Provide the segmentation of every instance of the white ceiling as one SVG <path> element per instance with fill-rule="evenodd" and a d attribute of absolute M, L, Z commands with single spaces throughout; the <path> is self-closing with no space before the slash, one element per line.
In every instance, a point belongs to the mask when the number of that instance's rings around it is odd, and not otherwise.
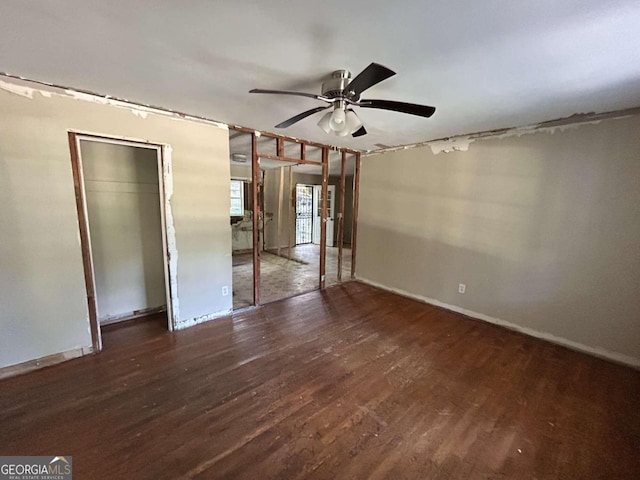
<path fill-rule="evenodd" d="M 77 88 L 272 132 L 275 124 L 322 103 L 307 98 L 249 94 L 251 88 L 302 90 L 319 94 L 321 82 L 333 70 L 345 68 L 356 74 L 374 60 L 399 73 L 369 90 L 362 96 L 434 105 L 439 110 L 429 119 L 370 109 L 358 109 L 369 134 L 357 139 L 328 136 L 316 126 L 321 112 L 281 132 L 298 138 L 359 149 L 376 149 L 375 143 L 394 146 L 484 130 L 529 124 L 583 112 L 602 112 L 640 105 L 640 2 L 636 0 L 466 0 L 401 1 L 359 0 L 343 1 L 273 0 L 269 1 L 53 0 L 49 1 L 4 1 L 0 7 L 0 71 L 36 80 Z"/>

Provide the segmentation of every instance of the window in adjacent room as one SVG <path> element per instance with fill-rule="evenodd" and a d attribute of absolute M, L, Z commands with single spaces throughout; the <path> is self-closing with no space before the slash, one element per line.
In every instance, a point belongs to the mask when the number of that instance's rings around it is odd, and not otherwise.
<path fill-rule="evenodd" d="M 230 216 L 235 217 L 243 217 L 245 208 L 244 205 L 244 181 L 240 180 L 230 180 Z"/>

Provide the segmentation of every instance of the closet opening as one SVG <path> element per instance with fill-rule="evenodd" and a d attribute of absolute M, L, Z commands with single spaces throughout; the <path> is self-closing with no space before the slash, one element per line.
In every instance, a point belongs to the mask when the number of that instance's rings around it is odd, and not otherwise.
<path fill-rule="evenodd" d="M 102 350 L 102 333 L 104 329 L 125 328 L 131 320 L 148 322 L 143 330 L 151 334 L 172 329 L 173 324 L 170 269 L 166 214 L 169 207 L 164 193 L 171 184 L 165 146 L 70 132 L 69 137 L 79 222 L 90 321 L 94 351 Z"/>

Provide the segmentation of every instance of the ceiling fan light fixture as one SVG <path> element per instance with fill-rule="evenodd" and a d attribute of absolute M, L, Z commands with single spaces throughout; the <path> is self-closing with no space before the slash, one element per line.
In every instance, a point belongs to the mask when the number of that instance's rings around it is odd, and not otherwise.
<path fill-rule="evenodd" d="M 355 112 L 351 109 L 343 109 L 338 107 L 332 112 L 326 113 L 320 120 L 317 125 L 327 134 L 333 134 L 337 136 L 342 137 L 352 134 L 362 127 L 362 123 Z M 340 111 L 344 115 L 344 119 L 338 129 L 337 126 L 333 121 L 336 111 Z M 341 116 L 340 112 L 337 116 Z"/>
<path fill-rule="evenodd" d="M 332 133 L 332 130 L 330 126 L 330 121 L 332 116 L 332 112 L 328 112 L 321 118 L 317 125 L 326 133 L 328 134 Z"/>
<path fill-rule="evenodd" d="M 361 99 L 361 95 L 364 91 L 394 75 L 394 71 L 377 63 L 373 62 L 352 79 L 348 70 L 338 70 L 333 72 L 331 78 L 322 83 L 322 95 L 303 92 L 278 90 L 252 89 L 250 93 L 293 95 L 313 98 L 329 105 L 314 108 L 294 116 L 275 126 L 277 128 L 286 128 L 314 114 L 327 109 L 333 107 L 333 112 L 325 114 L 317 124 L 328 134 L 333 134 L 337 136 L 344 136 L 351 134 L 355 137 L 360 137 L 368 133 L 353 110 L 347 107 L 353 106 L 393 111 L 428 118 L 435 114 L 435 107 L 398 101 L 367 99 Z"/>
<path fill-rule="evenodd" d="M 335 132 L 339 132 L 343 130 L 345 126 L 346 114 L 343 108 L 339 107 L 336 107 L 331 115 L 330 122 L 330 128 Z"/>

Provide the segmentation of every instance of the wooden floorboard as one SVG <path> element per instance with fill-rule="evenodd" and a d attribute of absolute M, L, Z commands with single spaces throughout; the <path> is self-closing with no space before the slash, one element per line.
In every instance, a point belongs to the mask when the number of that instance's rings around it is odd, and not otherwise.
<path fill-rule="evenodd" d="M 631 479 L 640 478 L 640 372 L 367 286 L 353 282 L 274 303 L 176 333 L 167 333 L 163 317 L 147 322 L 137 321 L 104 329 L 104 352 L 0 382 L 0 455 L 73 455 L 75 479 L 105 478 L 388 479 L 505 479 Z"/>

